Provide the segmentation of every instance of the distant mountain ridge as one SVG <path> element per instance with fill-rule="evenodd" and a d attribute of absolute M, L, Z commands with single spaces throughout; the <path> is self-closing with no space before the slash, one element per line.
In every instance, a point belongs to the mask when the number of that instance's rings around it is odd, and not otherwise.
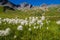
<path fill-rule="evenodd" d="M 60 0 L 17 0 L 19 1 L 15 0 L 8 0 L 11 2 L 17 5 L 22 4 L 20 3 L 27 2 L 28 4 L 32 4 L 34 6 L 39 6 L 44 3 L 49 5 L 54 4 L 60 4 Z"/>

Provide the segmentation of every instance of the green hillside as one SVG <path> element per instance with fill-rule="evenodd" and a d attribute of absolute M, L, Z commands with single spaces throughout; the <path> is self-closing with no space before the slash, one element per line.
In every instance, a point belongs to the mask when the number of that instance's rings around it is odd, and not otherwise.
<path fill-rule="evenodd" d="M 15 10 L 17 11 L 8 10 L 5 12 L 3 12 L 3 8 L 1 6 L 0 8 L 0 40 L 60 40 L 60 10 L 59 9 L 60 7 L 51 7 L 47 9 L 50 11 L 43 11 L 40 9 L 36 9 L 35 11 L 33 8 L 29 9 Z M 2 30 L 4 31 L 1 31 Z"/>

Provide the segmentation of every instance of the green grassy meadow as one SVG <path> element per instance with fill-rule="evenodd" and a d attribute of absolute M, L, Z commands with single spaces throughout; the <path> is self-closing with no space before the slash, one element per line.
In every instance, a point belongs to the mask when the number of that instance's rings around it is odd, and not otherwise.
<path fill-rule="evenodd" d="M 55 23 L 60 20 L 60 11 L 57 10 L 60 8 L 60 7 L 55 7 L 57 8 L 52 7 L 54 8 L 49 8 L 49 11 L 45 11 L 45 12 L 39 9 L 35 10 L 32 9 L 28 10 L 18 10 L 14 11 L 8 10 L 5 12 L 3 12 L 3 8 L 1 6 L 0 9 L 0 19 L 1 17 L 0 22 L 1 20 L 0 26 L 0 30 L 5 30 L 6 28 L 10 28 L 11 30 L 9 35 L 5 36 L 0 36 L 0 40 L 60 40 L 60 24 Z M 23 30 L 17 30 L 17 27 L 22 24 L 19 23 L 15 24 L 14 23 L 10 23 L 10 25 L 8 22 L 4 21 L 2 21 L 6 18 L 12 19 L 13 17 L 13 19 L 17 18 L 20 19 L 24 19 L 24 21 L 26 17 L 27 19 L 27 21 L 29 21 L 29 17 L 38 17 L 38 19 L 35 23 L 37 24 L 34 24 L 34 23 L 29 26 L 29 24 L 27 25 L 21 25 L 23 26 Z M 38 22 L 37 21 L 42 18 L 40 18 L 43 14 L 44 13 L 46 14 L 44 16 L 46 17 L 45 20 L 41 21 L 43 22 L 43 26 L 40 28 L 41 25 L 36 23 Z M 36 29 L 34 29 L 34 26 L 36 26 Z M 50 22 L 49 23 L 49 21 L 50 21 Z M 29 23 L 30 22 L 28 22 L 28 23 Z M 48 22 L 48 23 L 47 24 L 47 22 Z M 38 27 L 38 28 L 37 29 L 37 27 Z"/>

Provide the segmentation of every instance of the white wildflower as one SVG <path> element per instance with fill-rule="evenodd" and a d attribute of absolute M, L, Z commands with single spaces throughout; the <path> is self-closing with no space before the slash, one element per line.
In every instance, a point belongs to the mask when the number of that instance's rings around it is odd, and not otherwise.
<path fill-rule="evenodd" d="M 36 29 L 36 26 L 34 26 L 34 29 Z"/>
<path fill-rule="evenodd" d="M 32 17 L 33 20 L 35 17 Z"/>
<path fill-rule="evenodd" d="M 33 19 L 31 18 L 33 17 L 29 17 L 29 20 Z"/>
<path fill-rule="evenodd" d="M 42 22 L 42 20 L 38 20 L 37 23 L 37 24 L 41 24 Z"/>
<path fill-rule="evenodd" d="M 41 23 L 41 26 L 43 26 L 43 23 Z"/>
<path fill-rule="evenodd" d="M 29 25 L 30 26 L 31 26 L 30 22 Z"/>
<path fill-rule="evenodd" d="M 22 27 L 21 25 L 17 27 L 17 30 L 23 30 L 23 25 Z"/>
<path fill-rule="evenodd" d="M 0 20 L 2 19 L 1 17 Z"/>
<path fill-rule="evenodd" d="M 2 23 L 0 20 L 0 25 Z"/>
<path fill-rule="evenodd" d="M 16 34 L 15 36 L 14 34 L 14 38 L 17 38 Z"/>
<path fill-rule="evenodd" d="M 0 30 L 0 36 L 6 36 L 10 34 L 10 28 L 5 29 L 7 30 Z"/>
<path fill-rule="evenodd" d="M 58 24 L 60 24 L 60 21 L 55 22 Z"/>
<path fill-rule="evenodd" d="M 25 18 L 26 21 L 28 18 Z"/>
<path fill-rule="evenodd" d="M 27 29 L 30 31 L 31 31 L 31 28 Z"/>
<path fill-rule="evenodd" d="M 45 20 L 45 16 L 43 16 L 42 15 L 41 20 Z"/>
<path fill-rule="evenodd" d="M 47 29 L 48 31 L 48 26 Z"/>
<path fill-rule="evenodd" d="M 35 18 L 38 19 L 38 17 Z"/>
<path fill-rule="evenodd" d="M 21 24 L 22 25 L 26 24 L 22 21 Z"/>
<path fill-rule="evenodd" d="M 28 23 L 25 23 L 25 25 L 28 25 Z"/>
<path fill-rule="evenodd" d="M 7 28 L 4 33 L 5 36 L 10 34 L 11 29 L 9 28 Z"/>
<path fill-rule="evenodd" d="M 6 32 L 4 30 L 0 30 L 0 36 L 4 36 L 4 32 Z"/>

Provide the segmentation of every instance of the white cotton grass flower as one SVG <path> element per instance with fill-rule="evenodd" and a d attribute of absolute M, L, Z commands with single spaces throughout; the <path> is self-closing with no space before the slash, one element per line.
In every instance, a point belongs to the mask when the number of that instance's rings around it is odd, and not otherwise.
<path fill-rule="evenodd" d="M 29 27 L 33 25 L 30 23 L 28 23 Z"/>
<path fill-rule="evenodd" d="M 34 24 L 34 21 L 30 21 L 29 24 Z"/>
<path fill-rule="evenodd" d="M 0 20 L 0 25 L 2 23 Z"/>
<path fill-rule="evenodd" d="M 11 29 L 9 28 L 5 29 L 7 30 L 0 30 L 0 36 L 6 36 L 10 34 Z"/>
<path fill-rule="evenodd" d="M 38 20 L 37 23 L 37 24 L 41 24 L 42 22 L 42 20 Z"/>
<path fill-rule="evenodd" d="M 24 20 L 25 25 L 28 25 L 28 21 L 26 20 Z"/>
<path fill-rule="evenodd" d="M 38 26 L 34 26 L 34 29 L 38 29 L 40 27 Z"/>
<path fill-rule="evenodd" d="M 0 20 L 2 19 L 1 17 Z"/>
<path fill-rule="evenodd" d="M 47 26 L 47 31 L 49 29 Z"/>
<path fill-rule="evenodd" d="M 25 20 L 28 20 L 28 18 L 25 18 Z"/>
<path fill-rule="evenodd" d="M 27 21 L 25 24 L 26 25 L 28 25 Z"/>
<path fill-rule="evenodd" d="M 30 31 L 33 29 L 29 28 L 27 29 Z"/>
<path fill-rule="evenodd" d="M 22 25 L 26 24 L 22 21 L 21 24 Z"/>
<path fill-rule="evenodd" d="M 35 19 L 35 17 L 32 17 L 32 19 Z"/>
<path fill-rule="evenodd" d="M 33 17 L 29 17 L 29 20 L 33 19 L 31 18 Z"/>
<path fill-rule="evenodd" d="M 35 18 L 38 20 L 38 17 Z"/>
<path fill-rule="evenodd" d="M 17 38 L 16 34 L 15 36 L 14 34 L 14 39 Z"/>
<path fill-rule="evenodd" d="M 42 16 L 41 19 L 42 21 L 45 20 L 45 16 Z"/>
<path fill-rule="evenodd" d="M 29 26 L 33 25 L 29 23 Z"/>
<path fill-rule="evenodd" d="M 60 24 L 60 21 L 55 22 L 58 24 Z"/>
<path fill-rule="evenodd" d="M 30 25 L 31 24 L 33 24 L 37 21 L 36 20 L 33 16 L 33 19 L 29 20 Z"/>
<path fill-rule="evenodd" d="M 23 25 L 27 25 L 28 23 L 28 21 L 26 20 L 24 20 L 20 22 L 22 26 Z"/>
<path fill-rule="evenodd" d="M 4 30 L 0 30 L 0 36 L 5 36 L 4 33 L 5 31 Z"/>
<path fill-rule="evenodd" d="M 45 24 L 43 23 L 39 24 L 42 26 Z"/>
<path fill-rule="evenodd" d="M 36 26 L 34 26 L 34 29 L 36 29 Z"/>
<path fill-rule="evenodd" d="M 7 28 L 4 33 L 4 35 L 9 35 L 11 30 L 10 28 Z"/>
<path fill-rule="evenodd" d="M 21 25 L 20 24 L 17 28 L 17 30 L 23 30 L 23 26 Z"/>

